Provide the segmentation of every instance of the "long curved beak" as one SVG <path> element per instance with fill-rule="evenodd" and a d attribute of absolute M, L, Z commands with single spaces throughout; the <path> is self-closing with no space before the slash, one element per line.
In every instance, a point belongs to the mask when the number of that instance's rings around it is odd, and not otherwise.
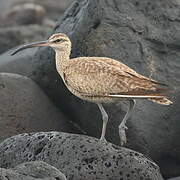
<path fill-rule="evenodd" d="M 47 40 L 45 41 L 41 41 L 37 42 L 24 45 L 23 45 L 18 48 L 13 52 L 12 51 L 11 56 L 15 55 L 17 53 L 22 50 L 29 48 L 36 47 L 45 46 L 49 46 L 49 44 Z"/>

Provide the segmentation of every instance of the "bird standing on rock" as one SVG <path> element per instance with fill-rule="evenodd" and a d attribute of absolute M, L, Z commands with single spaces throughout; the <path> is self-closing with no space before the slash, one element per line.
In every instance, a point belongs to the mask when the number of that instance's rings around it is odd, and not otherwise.
<path fill-rule="evenodd" d="M 52 35 L 48 40 L 24 45 L 15 50 L 12 54 L 13 55 L 22 50 L 28 48 L 40 46 L 50 46 L 55 50 L 56 54 L 56 66 L 57 70 L 66 86 L 69 90 L 73 94 L 81 99 L 96 103 L 100 110 L 102 115 L 103 123 L 102 131 L 100 140 L 105 141 L 106 126 L 108 121 L 108 116 L 102 104 L 107 103 L 115 103 L 124 99 L 129 101 L 129 108 L 125 116 L 119 126 L 119 133 L 122 146 L 126 143 L 126 134 L 125 130 L 127 129 L 126 124 L 127 119 L 130 117 L 135 106 L 135 99 L 147 99 L 154 102 L 165 105 L 171 104 L 172 102 L 166 98 L 168 90 L 167 86 L 152 79 L 143 76 L 137 73 L 133 70 L 124 64 L 120 62 L 110 58 L 104 57 L 82 57 L 74 58 L 70 59 L 71 47 L 71 42 L 67 35 L 61 33 L 57 33 Z"/>

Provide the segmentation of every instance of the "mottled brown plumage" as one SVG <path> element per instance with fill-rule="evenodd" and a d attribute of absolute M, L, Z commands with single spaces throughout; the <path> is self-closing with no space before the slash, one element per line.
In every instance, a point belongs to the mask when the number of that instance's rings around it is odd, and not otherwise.
<path fill-rule="evenodd" d="M 164 98 L 166 91 L 165 86 L 156 82 L 156 81 L 147 78 L 137 73 L 128 67 L 123 64 L 119 62 L 109 58 L 99 57 L 82 57 L 80 58 L 76 58 L 72 59 L 64 69 L 64 76 L 65 82 L 67 86 L 70 90 L 74 94 L 79 97 L 83 96 L 83 100 L 84 99 L 95 102 L 102 102 L 106 103 L 114 101 L 117 101 L 116 94 L 119 99 L 118 95 L 123 95 L 125 99 L 126 94 L 128 99 L 131 95 L 135 98 L 155 98 L 156 96 Z"/>
<path fill-rule="evenodd" d="M 68 89 L 76 96 L 80 98 L 97 104 L 102 114 L 103 118 L 103 128 L 101 136 L 101 140 L 105 140 L 105 136 L 106 126 L 108 120 L 108 116 L 103 107 L 101 103 L 111 103 L 119 101 L 125 99 L 130 102 L 130 106 L 128 111 L 125 117 L 119 127 L 119 132 L 121 139 L 122 146 L 126 141 L 125 131 L 126 127 L 125 124 L 131 113 L 134 107 L 135 103 L 134 99 L 147 99 L 160 104 L 168 105 L 172 103 L 171 101 L 166 98 L 167 86 L 156 81 L 139 74 L 124 64 L 120 62 L 110 58 L 102 57 L 81 57 L 70 59 L 71 46 L 71 42 L 69 38 L 64 34 L 59 33 L 51 36 L 48 40 L 23 46 L 16 50 L 14 54 L 23 49 L 28 47 L 39 46 L 50 46 L 55 50 L 56 54 L 56 66 L 57 70 L 64 82 Z"/>

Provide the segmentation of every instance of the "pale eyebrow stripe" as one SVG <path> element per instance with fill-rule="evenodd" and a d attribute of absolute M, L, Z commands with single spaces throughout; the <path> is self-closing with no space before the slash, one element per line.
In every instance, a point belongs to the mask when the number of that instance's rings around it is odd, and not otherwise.
<path fill-rule="evenodd" d="M 52 38 L 48 40 L 51 42 L 53 42 L 57 40 L 57 39 Z M 65 42 L 66 41 L 68 40 L 63 38 L 59 37 L 61 38 L 57 38 L 60 39 Z"/>

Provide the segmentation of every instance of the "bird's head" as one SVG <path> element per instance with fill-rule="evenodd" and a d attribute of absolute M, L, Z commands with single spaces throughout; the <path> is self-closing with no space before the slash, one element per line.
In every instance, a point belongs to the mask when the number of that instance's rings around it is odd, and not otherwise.
<path fill-rule="evenodd" d="M 62 51 L 66 50 L 70 48 L 71 50 L 71 42 L 67 35 L 60 33 L 56 33 L 58 34 L 53 34 L 48 40 L 48 45 L 54 49 L 54 50 L 58 51 Z"/>
<path fill-rule="evenodd" d="M 41 41 L 28 44 L 23 45 L 16 49 L 12 54 L 13 55 L 24 49 L 35 47 L 45 46 L 49 46 L 53 48 L 56 52 L 59 51 L 69 51 L 70 53 L 71 47 L 71 42 L 67 35 L 66 35 L 62 33 L 56 33 L 58 34 L 53 34 L 49 39 L 45 41 Z"/>

